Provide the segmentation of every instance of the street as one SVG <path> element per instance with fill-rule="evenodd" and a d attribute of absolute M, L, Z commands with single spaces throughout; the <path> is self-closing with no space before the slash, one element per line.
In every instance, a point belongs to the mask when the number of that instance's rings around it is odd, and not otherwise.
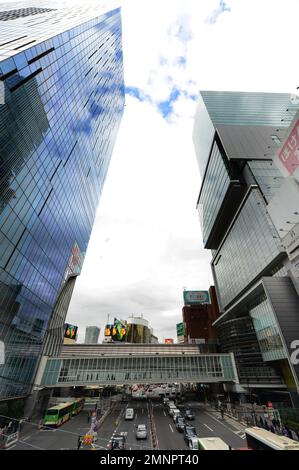
<path fill-rule="evenodd" d="M 96 442 L 96 448 L 104 450 L 108 447 L 113 435 L 124 432 L 126 436 L 126 446 L 128 450 L 149 450 L 153 448 L 151 439 L 149 415 L 150 402 L 143 400 L 132 400 L 126 403 L 115 403 L 115 407 L 107 417 L 98 431 L 98 438 Z M 37 449 L 60 450 L 77 450 L 78 436 L 86 434 L 90 428 L 90 424 L 87 418 L 88 409 L 84 409 L 80 414 L 76 416 L 59 428 L 49 429 L 40 429 L 32 423 L 32 431 L 22 433 L 18 442 L 7 450 L 33 450 Z M 219 413 L 190 402 L 187 407 L 191 406 L 196 419 L 189 424 L 195 425 L 198 437 L 220 437 L 233 448 L 247 447 L 244 438 L 243 427 L 229 418 L 221 420 Z M 152 402 L 154 423 L 156 429 L 158 449 L 165 450 L 187 450 L 188 447 L 184 440 L 183 433 L 178 432 L 172 419 L 168 414 L 166 409 L 160 401 Z M 147 439 L 137 441 L 136 436 L 136 428 L 137 424 L 146 424 L 148 432 Z M 125 420 L 125 411 L 126 407 L 134 409 L 134 420 Z M 87 449 L 91 446 L 84 446 L 80 449 Z"/>

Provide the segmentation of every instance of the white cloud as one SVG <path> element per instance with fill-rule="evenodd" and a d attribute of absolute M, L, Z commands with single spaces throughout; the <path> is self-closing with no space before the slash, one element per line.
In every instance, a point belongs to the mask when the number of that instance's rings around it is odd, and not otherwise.
<path fill-rule="evenodd" d="M 181 320 L 182 296 L 183 287 L 207 289 L 212 282 L 209 262 L 210 254 L 202 248 L 200 228 L 195 206 L 200 186 L 200 180 L 192 143 L 192 118 L 196 103 L 184 97 L 184 92 L 190 96 L 201 89 L 293 92 L 298 84 L 296 70 L 297 21 L 299 10 L 299 1 L 226 0 L 230 11 L 220 15 L 212 26 L 205 21 L 219 5 L 219 1 L 177 0 L 164 0 L 158 3 L 153 0 L 127 0 L 123 7 L 123 42 L 126 85 L 140 89 L 154 101 L 154 106 L 148 101 L 140 102 L 128 95 L 126 109 L 100 204 L 96 222 L 82 274 L 78 279 L 67 321 L 78 323 L 83 337 L 82 326 L 93 320 L 103 327 L 108 313 L 124 318 L 131 314 L 144 314 L 160 337 L 174 337 L 175 323 Z M 168 124 L 157 110 L 157 103 L 168 98 L 174 86 L 181 92 L 173 104 L 173 124 Z M 182 56 L 187 60 L 183 67 L 176 59 Z M 176 37 L 181 23 L 183 41 Z"/>

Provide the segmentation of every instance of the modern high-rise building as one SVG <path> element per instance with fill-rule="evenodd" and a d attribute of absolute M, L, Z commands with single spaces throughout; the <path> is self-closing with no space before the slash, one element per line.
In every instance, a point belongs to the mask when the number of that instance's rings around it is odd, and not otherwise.
<path fill-rule="evenodd" d="M 84 344 L 97 344 L 98 342 L 99 337 L 100 333 L 100 328 L 99 328 L 95 326 L 87 326 L 86 329 Z"/>
<path fill-rule="evenodd" d="M 50 0 L 34 0 L 0 5 L 0 80 L 4 93 L 4 100 L 0 100 L 0 293 L 0 339 L 5 348 L 5 364 L 0 366 L 0 398 L 28 396 L 32 389 L 36 372 L 42 355 L 57 354 L 63 342 L 64 324 L 76 277 L 80 273 L 124 108 L 124 94 L 121 17 L 119 1 L 88 1 L 80 4 Z"/>
<path fill-rule="evenodd" d="M 285 393 L 295 406 L 299 401 L 299 369 L 292 361 L 291 339 L 299 339 L 299 319 L 294 312 L 299 311 L 299 299 L 290 272 L 290 262 L 278 232 L 266 208 L 284 182 L 283 176 L 273 161 L 278 149 L 283 143 L 299 106 L 297 96 L 288 94 L 202 91 L 195 120 L 193 139 L 202 178 L 202 182 L 197 205 L 200 217 L 204 246 L 212 251 L 212 270 L 221 316 L 213 323 L 219 332 L 220 343 L 223 349 L 234 352 L 240 378 L 241 386 L 231 387 L 234 391 L 246 393 L 250 390 L 276 391 L 281 400 Z"/>

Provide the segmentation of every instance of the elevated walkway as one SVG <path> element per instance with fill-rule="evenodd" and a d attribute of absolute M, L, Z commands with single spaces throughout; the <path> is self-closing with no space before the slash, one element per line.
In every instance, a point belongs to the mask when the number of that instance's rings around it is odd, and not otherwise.
<path fill-rule="evenodd" d="M 199 345 L 179 344 L 172 345 L 150 344 L 145 345 L 133 344 L 106 344 L 102 345 L 70 345 L 64 346 L 59 356 L 54 358 L 44 356 L 35 382 L 43 387 L 58 387 L 96 385 L 128 385 L 136 383 L 159 383 L 163 382 L 190 383 L 218 383 L 222 382 L 231 383 L 239 383 L 237 371 L 233 354 L 207 354 L 201 353 Z"/>

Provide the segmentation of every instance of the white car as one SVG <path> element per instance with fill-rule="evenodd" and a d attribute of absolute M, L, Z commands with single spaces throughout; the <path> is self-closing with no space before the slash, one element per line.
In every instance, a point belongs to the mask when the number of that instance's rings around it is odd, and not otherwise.
<path fill-rule="evenodd" d="M 173 406 L 169 407 L 169 408 L 168 412 L 170 416 L 173 416 L 174 411 L 179 411 L 174 404 Z"/>
<path fill-rule="evenodd" d="M 145 424 L 138 424 L 136 430 L 136 439 L 147 439 L 147 429 Z"/>
<path fill-rule="evenodd" d="M 125 414 L 125 420 L 133 420 L 134 418 L 134 412 L 133 408 L 127 408 Z"/>

